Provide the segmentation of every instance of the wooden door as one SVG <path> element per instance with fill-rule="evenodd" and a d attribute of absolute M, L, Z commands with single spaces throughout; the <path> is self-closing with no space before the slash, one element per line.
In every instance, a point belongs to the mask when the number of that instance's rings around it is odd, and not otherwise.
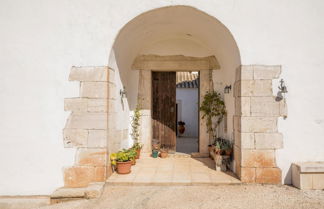
<path fill-rule="evenodd" d="M 153 109 L 152 107 L 153 112 L 152 116 L 153 122 L 153 142 L 155 141 L 159 142 L 161 146 L 167 147 L 171 152 L 175 152 L 176 148 L 176 72 L 152 72 L 152 94 L 153 102 L 152 100 Z"/>

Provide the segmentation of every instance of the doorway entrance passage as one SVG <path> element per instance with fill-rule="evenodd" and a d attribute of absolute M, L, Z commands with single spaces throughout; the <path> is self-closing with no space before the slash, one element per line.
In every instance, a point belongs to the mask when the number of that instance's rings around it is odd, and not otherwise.
<path fill-rule="evenodd" d="M 152 102 L 153 100 L 152 108 L 153 144 L 158 144 L 162 147 L 169 149 L 170 154 L 176 152 L 190 154 L 195 152 L 199 152 L 199 114 L 198 109 L 199 99 L 198 101 L 199 93 L 199 72 L 152 72 Z"/>

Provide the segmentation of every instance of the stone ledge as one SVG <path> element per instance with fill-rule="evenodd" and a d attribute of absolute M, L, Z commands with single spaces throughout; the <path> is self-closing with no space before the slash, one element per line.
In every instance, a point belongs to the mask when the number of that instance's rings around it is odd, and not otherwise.
<path fill-rule="evenodd" d="M 51 204 L 56 203 L 74 200 L 80 199 L 84 199 L 99 198 L 102 193 L 104 185 L 105 184 L 100 182 L 97 182 L 89 184 L 89 186 L 80 188 L 67 188 L 65 187 L 59 188 L 52 193 L 50 197 L 51 199 Z"/>
<path fill-rule="evenodd" d="M 310 189 L 323 190 L 324 188 L 324 166 L 323 168 L 324 162 L 303 162 L 301 163 L 293 163 L 291 168 L 292 172 L 292 184 L 296 187 L 303 190 L 312 190 Z"/>
<path fill-rule="evenodd" d="M 317 162 L 302 162 L 292 164 L 295 165 L 299 172 L 306 173 L 324 173 L 324 161 L 319 161 Z"/>

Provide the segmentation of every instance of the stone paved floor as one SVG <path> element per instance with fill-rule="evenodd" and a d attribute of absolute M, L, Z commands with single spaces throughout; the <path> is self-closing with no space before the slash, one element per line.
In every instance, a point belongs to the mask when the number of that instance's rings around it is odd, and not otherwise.
<path fill-rule="evenodd" d="M 106 181 L 110 185 L 203 185 L 238 184 L 241 182 L 230 172 L 226 172 L 215 171 L 215 162 L 208 158 L 197 158 L 183 157 L 179 158 L 175 157 L 171 157 L 163 159 L 161 158 L 143 157 L 138 160 L 135 166 L 132 166 L 132 171 L 130 174 L 122 175 L 115 173 Z"/>

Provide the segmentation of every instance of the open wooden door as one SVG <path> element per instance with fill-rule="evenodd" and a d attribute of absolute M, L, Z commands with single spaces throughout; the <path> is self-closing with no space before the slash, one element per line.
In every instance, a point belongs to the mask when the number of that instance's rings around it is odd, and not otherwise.
<path fill-rule="evenodd" d="M 152 110 L 153 128 L 153 142 L 156 141 L 160 142 L 161 146 L 167 147 L 171 152 L 175 152 L 176 148 L 176 72 L 152 72 L 152 96 L 153 100 L 152 102 L 153 106 Z"/>

